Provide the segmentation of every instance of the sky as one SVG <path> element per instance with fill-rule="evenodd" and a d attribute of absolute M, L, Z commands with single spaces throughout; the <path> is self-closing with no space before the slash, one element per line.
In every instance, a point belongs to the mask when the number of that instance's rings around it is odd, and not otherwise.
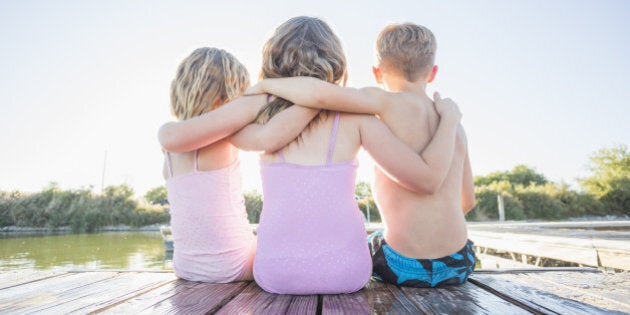
<path fill-rule="evenodd" d="M 539 0 L 403 1 L 205 1 L 25 1 L 0 1 L 0 191 L 37 192 L 55 182 L 63 189 L 93 188 L 97 193 L 103 186 L 128 184 L 141 196 L 149 189 L 165 184 L 161 174 L 163 156 L 157 140 L 157 129 L 172 118 L 169 111 L 169 87 L 179 62 L 197 47 L 209 46 L 227 49 L 246 65 L 254 81 L 259 73 L 262 46 L 279 24 L 299 14 L 318 17 L 329 23 L 342 41 L 349 65 L 349 87 L 376 86 L 370 70 L 374 62 L 374 41 L 379 31 L 390 23 L 411 22 L 430 27 L 439 42 L 436 60 L 440 72 L 426 92 L 436 91 L 457 101 L 464 115 L 462 121 L 468 136 L 469 150 L 474 176 L 508 170 L 523 163 L 555 182 L 565 182 L 577 189 L 576 178 L 588 176 L 588 157 L 600 149 L 630 143 L 630 1 Z M 251 152 L 241 156 L 245 190 L 260 189 L 257 155 Z M 361 154 L 359 180 L 371 181 L 371 162 L 366 154 Z"/>

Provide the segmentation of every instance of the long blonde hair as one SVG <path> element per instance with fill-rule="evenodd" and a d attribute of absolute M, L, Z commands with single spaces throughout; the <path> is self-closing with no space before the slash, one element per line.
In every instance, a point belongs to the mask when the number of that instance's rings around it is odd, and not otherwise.
<path fill-rule="evenodd" d="M 206 113 L 242 95 L 250 84 L 249 74 L 245 67 L 233 55 L 222 49 L 203 47 L 195 50 L 180 63 L 171 85 L 171 113 L 180 120 L 185 120 Z"/>
<path fill-rule="evenodd" d="M 341 42 L 325 21 L 313 17 L 299 16 L 290 19 L 279 26 L 271 37 L 264 45 L 262 56 L 262 68 L 260 74 L 260 79 L 302 76 L 311 76 L 329 82 L 345 86 L 347 79 L 347 65 Z M 266 122 L 277 113 L 294 104 L 284 99 L 278 98 L 265 106 L 258 115 L 256 121 L 262 123 Z"/>

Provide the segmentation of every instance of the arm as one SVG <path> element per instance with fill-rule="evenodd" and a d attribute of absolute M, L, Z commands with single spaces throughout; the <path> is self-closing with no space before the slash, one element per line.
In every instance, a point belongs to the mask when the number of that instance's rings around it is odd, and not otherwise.
<path fill-rule="evenodd" d="M 266 79 L 259 82 L 246 91 L 246 95 L 265 93 L 276 95 L 297 104 L 308 107 L 355 113 L 378 114 L 387 108 L 386 105 L 388 101 L 394 94 L 375 87 L 369 87 L 360 89 L 348 88 L 344 87 L 311 77 L 293 77 L 289 78 L 282 78 Z"/>
<path fill-rule="evenodd" d="M 361 140 L 364 147 L 382 169 L 390 178 L 404 187 L 418 193 L 434 193 L 440 186 L 447 174 L 451 164 L 455 148 L 455 138 L 461 115 L 454 102 L 446 100 L 437 108 L 441 116 L 440 123 L 434 136 L 429 144 L 420 156 L 403 143 L 378 119 L 365 119 L 366 123 L 361 128 Z M 451 107 L 446 110 L 441 107 Z"/>
<path fill-rule="evenodd" d="M 471 166 L 466 143 L 466 137 L 462 127 L 460 132 L 462 132 L 464 145 L 466 148 L 466 154 L 464 162 L 463 176 L 462 197 L 462 209 L 464 214 L 466 214 L 474 208 L 475 204 L 474 179 L 473 179 Z"/>
<path fill-rule="evenodd" d="M 194 150 L 211 144 L 228 136 L 237 131 L 254 120 L 258 112 L 267 102 L 267 95 L 257 95 L 255 96 L 241 97 L 210 112 L 184 121 L 166 123 L 160 129 L 158 133 L 159 142 L 165 150 L 175 152 L 185 152 Z"/>
<path fill-rule="evenodd" d="M 267 123 L 263 124 L 252 123 L 246 126 L 231 137 L 231 143 L 243 150 L 250 151 L 263 151 L 266 153 L 274 152 L 282 148 L 295 139 L 304 129 L 308 124 L 319 112 L 319 110 L 298 106 L 292 106 L 286 109 L 272 117 Z"/>

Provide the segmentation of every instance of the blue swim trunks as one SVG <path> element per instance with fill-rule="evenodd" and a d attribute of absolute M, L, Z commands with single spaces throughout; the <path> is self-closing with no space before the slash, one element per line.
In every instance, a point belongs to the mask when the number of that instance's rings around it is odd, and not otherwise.
<path fill-rule="evenodd" d="M 473 249 L 473 243 L 469 240 L 461 250 L 451 255 L 436 259 L 418 259 L 406 257 L 397 252 L 386 243 L 381 230 L 368 235 L 368 241 L 372 257 L 373 267 L 373 276 L 379 280 L 384 282 L 401 286 L 427 288 L 461 284 L 465 282 L 474 269 L 475 263 L 475 259 Z"/>

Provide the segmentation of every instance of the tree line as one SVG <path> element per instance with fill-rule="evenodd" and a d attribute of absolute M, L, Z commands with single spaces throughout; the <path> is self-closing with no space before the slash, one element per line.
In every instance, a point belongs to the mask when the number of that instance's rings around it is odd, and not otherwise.
<path fill-rule="evenodd" d="M 167 205 L 151 204 L 133 199 L 134 190 L 126 185 L 109 186 L 104 188 L 102 194 L 95 194 L 90 189 L 68 190 L 62 190 L 56 183 L 52 183 L 41 192 L 29 194 L 18 192 L 0 192 L 0 227 L 12 226 L 23 227 L 36 227 L 53 229 L 69 226 L 74 233 L 94 232 L 104 227 L 124 225 L 134 227 L 139 227 L 169 222 L 170 218 Z"/>
<path fill-rule="evenodd" d="M 531 167 L 519 165 L 508 171 L 500 171 L 475 178 L 476 207 L 466 216 L 470 221 L 498 220 L 498 195 L 503 196 L 506 220 L 560 220 L 574 217 L 595 216 L 630 216 L 630 155 L 625 144 L 614 147 L 602 149 L 594 153 L 589 159 L 590 176 L 577 180 L 581 189 L 575 190 L 565 183 L 554 183 Z M 160 185 L 148 191 L 142 200 L 135 200 L 133 189 L 125 185 L 106 187 L 101 194 L 95 194 L 90 189 L 74 190 L 62 190 L 54 183 L 41 192 L 30 194 L 18 192 L 0 192 L 0 226 L 37 227 L 55 228 L 60 227 L 70 227 L 75 232 L 94 232 L 106 226 L 125 225 L 135 227 L 157 224 L 168 224 L 169 219 L 166 188 Z M 380 222 L 380 216 L 368 183 L 358 182 L 355 191 L 360 210 L 366 215 L 369 208 L 371 222 Z M 259 221 L 263 203 L 262 195 L 256 191 L 244 192 L 244 199 L 249 221 L 255 224 Z"/>

